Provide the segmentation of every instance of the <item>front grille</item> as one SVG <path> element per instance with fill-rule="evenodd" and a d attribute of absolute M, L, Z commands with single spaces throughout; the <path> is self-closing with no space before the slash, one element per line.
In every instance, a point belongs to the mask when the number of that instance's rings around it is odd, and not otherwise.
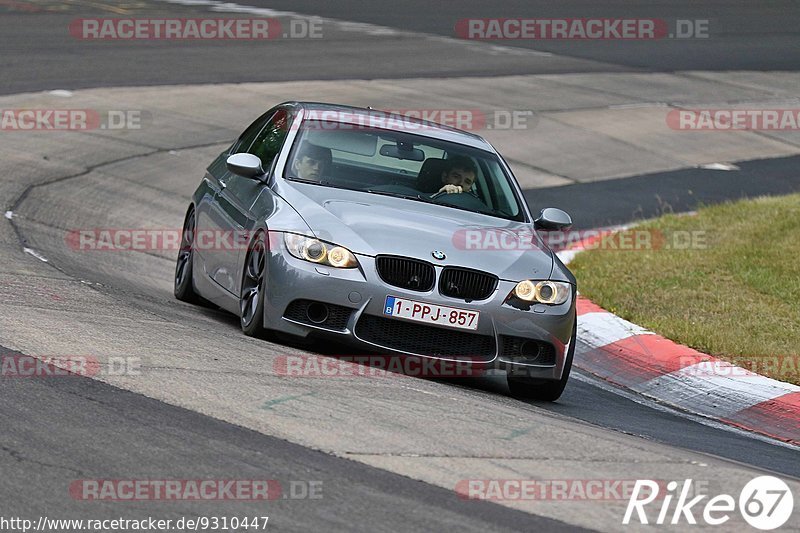
<path fill-rule="evenodd" d="M 504 359 L 516 362 L 545 366 L 554 366 L 556 363 L 556 357 L 555 348 L 551 344 L 546 342 L 523 338 L 510 336 L 501 336 L 501 355 Z M 525 345 L 525 352 L 523 352 L 523 345 Z"/>
<path fill-rule="evenodd" d="M 429 356 L 469 360 L 473 358 L 492 359 L 495 353 L 495 342 L 492 336 L 450 330 L 393 319 L 367 315 L 362 315 L 355 327 L 356 336 L 365 341 L 400 351 Z"/>
<path fill-rule="evenodd" d="M 469 269 L 453 267 L 445 267 L 442 272 L 439 283 L 439 290 L 442 295 L 467 300 L 482 300 L 490 297 L 497 287 L 499 277 L 483 272 Z"/>
<path fill-rule="evenodd" d="M 419 260 L 401 257 L 389 256 L 378 256 L 376 259 L 376 268 L 379 275 L 383 281 L 390 285 L 406 289 L 423 292 L 429 291 L 433 288 L 435 280 L 435 272 L 433 266 L 429 263 Z"/>
<path fill-rule="evenodd" d="M 305 324 L 321 327 L 328 329 L 340 331 L 345 330 L 353 309 L 342 306 L 301 299 L 291 302 L 284 313 L 284 318 Z M 327 317 L 324 321 L 316 323 L 309 319 L 307 313 L 309 305 L 316 303 L 326 306 L 328 313 Z"/>

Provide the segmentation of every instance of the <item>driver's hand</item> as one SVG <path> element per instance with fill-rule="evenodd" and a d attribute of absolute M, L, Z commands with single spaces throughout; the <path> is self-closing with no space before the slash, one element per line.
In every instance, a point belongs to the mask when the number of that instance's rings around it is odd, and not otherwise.
<path fill-rule="evenodd" d="M 458 193 L 462 193 L 463 191 L 461 186 L 451 184 L 447 184 L 442 187 L 438 192 L 444 192 L 448 194 Z"/>

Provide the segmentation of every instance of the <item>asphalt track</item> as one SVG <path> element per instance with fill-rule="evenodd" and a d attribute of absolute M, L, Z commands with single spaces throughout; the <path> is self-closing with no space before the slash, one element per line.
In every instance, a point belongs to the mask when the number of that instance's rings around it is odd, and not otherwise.
<path fill-rule="evenodd" d="M 736 200 L 772 194 L 787 194 L 800 191 L 800 181 L 797 170 L 800 157 L 788 157 L 740 162 L 737 171 L 725 171 L 696 168 L 649 174 L 619 179 L 528 190 L 525 194 L 528 204 L 535 210 L 550 206 L 562 208 L 573 215 L 576 229 L 590 229 L 624 224 L 669 213 L 681 213 L 691 211 L 701 206 L 728 200 Z"/>
<path fill-rule="evenodd" d="M 119 503 L 94 504 L 69 500 L 67 489 L 74 479 L 130 479 L 133 472 L 140 479 L 271 479 L 280 482 L 285 497 L 264 502 L 216 502 L 213 513 L 218 516 L 240 517 L 271 516 L 270 528 L 285 531 L 429 531 L 456 528 L 460 531 L 519 531 L 530 527 L 550 531 L 574 530 L 560 522 L 501 507 L 495 504 L 458 499 L 450 491 L 341 458 L 333 460 L 329 455 L 176 407 L 87 378 L 54 377 L 40 380 L 6 380 L 0 388 L 0 421 L 4 427 L 0 461 L 4 479 L 0 488 L 4 516 L 86 517 L 112 519 L 120 516 Z M 154 508 L 132 502 L 123 509 L 126 518 L 174 519 L 209 515 L 207 502 L 174 502 Z M 306 484 L 292 486 L 292 480 L 301 479 L 322 488 L 318 499 L 291 499 L 305 493 Z"/>
<path fill-rule="evenodd" d="M 504 45 L 550 52 L 563 56 L 651 71 L 704 70 L 797 70 L 800 65 L 800 47 L 797 42 L 800 13 L 795 2 L 782 0 L 753 3 L 736 1 L 675 1 L 671 2 L 618 0 L 600 2 L 589 0 L 570 0 L 563 2 L 552 2 L 541 0 L 504 0 L 489 2 L 444 2 L 431 9 L 430 3 L 423 0 L 412 0 L 398 4 L 388 0 L 349 2 L 327 2 L 321 5 L 313 0 L 244 0 L 244 4 L 375 24 L 451 37 L 456 35 L 455 24 L 458 20 L 474 18 L 643 18 L 661 19 L 670 24 L 676 19 L 691 20 L 708 20 L 708 38 L 701 38 L 627 42 L 592 42 L 545 40 L 506 40 L 493 42 Z"/>
<path fill-rule="evenodd" d="M 4 515 L 118 516 L 119 505 L 86 506 L 66 498 L 66 486 L 75 478 L 225 478 L 319 479 L 325 483 L 324 499 L 317 501 L 278 501 L 265 506 L 283 530 L 423 531 L 428 530 L 560 530 L 562 522 L 490 503 L 461 501 L 449 491 L 415 479 L 322 452 L 187 409 L 85 378 L 46 380 L 4 380 L 0 383 L 1 419 L 0 463 L 4 476 L 0 489 Z M 744 4 L 724 7 L 725 27 L 734 22 L 753 35 L 744 38 L 735 32 L 700 55 L 684 48 L 702 43 L 679 43 L 657 55 L 643 47 L 566 50 L 556 42 L 546 48 L 575 59 L 556 62 L 537 56 L 503 55 L 497 64 L 470 65 L 469 52 L 454 57 L 420 58 L 414 48 L 365 50 L 359 34 L 300 51 L 289 48 L 274 55 L 269 69 L 253 68 L 264 62 L 261 52 L 243 47 L 169 48 L 159 43 L 146 43 L 148 61 L 139 61 L 141 42 L 122 50 L 74 41 L 54 30 L 87 9 L 68 4 L 66 13 L 4 13 L 0 20 L 3 47 L 1 92 L 106 86 L 363 77 L 485 75 L 511 73 L 583 72 L 696 68 L 799 69 L 795 12 L 787 1 L 758 11 Z M 664 444 L 677 456 L 706 457 L 800 478 L 797 451 L 694 420 L 608 388 L 587 376 L 577 375 L 557 405 L 526 405 L 508 398 L 501 379 L 446 386 L 457 396 L 526 413 L 551 413 L 564 423 L 611 431 L 626 439 Z M 741 174 L 692 169 L 526 192 L 532 208 L 553 204 L 571 210 L 580 228 L 619 223 L 739 197 L 798 190 L 794 158 L 741 163 Z M 206 324 L 211 333 L 236 336 L 237 323 L 221 313 L 177 305 L 161 281 L 143 282 L 144 276 L 169 273 L 170 262 L 156 257 L 128 264 L 125 259 L 105 258 L 93 263 L 50 247 L 53 229 L 62 228 L 69 217 L 68 201 L 47 214 L 33 210 L 31 221 L 15 226 L 27 243 L 35 242 L 56 268 L 53 278 L 90 279 L 98 283 L 97 292 L 128 308 L 155 316 L 168 316 L 179 325 Z M 366 2 L 319 5 L 308 2 L 270 2 L 268 7 L 446 35 L 451 20 L 471 16 L 547 16 L 549 8 L 528 3 L 496 4 L 492 7 L 445 5 L 436 16 L 424 17 L 425 4 L 405 3 L 400 11 L 395 4 Z M 182 503 L 166 506 L 135 504 L 123 509 L 129 517 L 157 513 L 161 518 L 208 514 L 207 506 Z M 640 16 L 694 18 L 720 13 L 689 2 L 671 5 L 668 12 L 643 9 Z M 632 12 L 622 3 L 610 11 L 590 4 L 572 3 L 548 16 L 567 16 L 571 10 L 586 17 Z M 214 509 L 216 515 L 253 514 L 254 506 L 227 502 Z M 119 205 L 103 204 L 104 210 L 143 208 L 130 199 Z M 388 74 L 378 68 L 395 53 L 399 67 Z M 186 13 L 185 8 L 158 4 L 158 13 Z M 314 58 L 311 64 L 298 63 L 296 54 Z M 238 61 L 221 60 L 239 53 Z M 80 221 L 89 228 L 92 217 Z"/>
<path fill-rule="evenodd" d="M 69 35 L 68 24 L 79 17 L 164 16 L 179 12 L 183 17 L 207 12 L 206 6 L 176 6 L 155 0 L 118 2 L 57 1 L 19 2 L 0 2 L 0 33 L 3 37 L 3 50 L 0 59 L 0 94 L 46 89 L 114 86 L 297 80 L 483 76 L 577 72 L 669 71 L 686 70 L 797 70 L 800 66 L 800 10 L 792 0 L 756 2 L 722 1 L 633 2 L 629 1 L 599 2 L 576 0 L 555 3 L 540 1 L 510 0 L 498 2 L 443 2 L 432 9 L 429 2 L 416 0 L 400 3 L 385 1 L 318 2 L 313 0 L 243 1 L 238 4 L 389 27 L 400 32 L 422 32 L 448 39 L 445 43 L 423 34 L 413 39 L 396 38 L 377 41 L 368 28 L 338 27 L 332 22 L 323 23 L 324 40 L 277 40 L 264 44 L 225 42 L 179 43 L 164 41 L 140 42 L 84 41 Z M 573 41 L 508 40 L 492 42 L 512 51 L 496 51 L 491 58 L 476 58 L 464 41 L 456 38 L 454 27 L 457 20 L 474 17 L 561 17 L 611 17 L 710 20 L 708 39 L 666 39 L 654 41 Z M 557 54 L 551 57 L 535 51 Z"/>

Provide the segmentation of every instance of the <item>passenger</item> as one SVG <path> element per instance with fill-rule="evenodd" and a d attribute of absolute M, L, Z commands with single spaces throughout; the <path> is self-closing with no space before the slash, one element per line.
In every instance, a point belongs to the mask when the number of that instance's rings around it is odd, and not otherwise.
<path fill-rule="evenodd" d="M 448 194 L 467 192 L 471 190 L 476 178 L 477 172 L 476 166 L 471 158 L 467 156 L 459 155 L 447 159 L 445 163 L 445 168 L 442 174 L 442 181 L 443 185 L 438 192 L 444 192 Z"/>

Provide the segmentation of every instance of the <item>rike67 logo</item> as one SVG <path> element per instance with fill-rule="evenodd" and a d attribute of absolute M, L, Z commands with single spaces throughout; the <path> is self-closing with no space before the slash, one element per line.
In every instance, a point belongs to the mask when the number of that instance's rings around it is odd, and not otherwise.
<path fill-rule="evenodd" d="M 740 514 L 749 525 L 760 530 L 773 530 L 785 524 L 792 515 L 793 507 L 793 495 L 788 485 L 778 478 L 771 476 L 760 476 L 749 481 L 739 494 L 738 501 L 731 495 L 723 494 L 712 497 L 702 504 L 709 495 L 698 495 L 690 499 L 692 479 L 685 480 L 682 485 L 675 481 L 669 482 L 666 486 L 666 494 L 660 494 L 660 489 L 663 485 L 651 480 L 637 480 L 627 506 L 622 523 L 628 525 L 633 518 L 642 524 L 650 524 L 645 506 L 658 500 L 659 504 L 654 505 L 650 510 L 660 509 L 654 523 L 659 525 L 668 524 L 676 525 L 683 523 L 693 525 L 698 523 L 697 518 L 701 518 L 707 525 L 722 525 L 729 521 L 737 506 Z"/>

